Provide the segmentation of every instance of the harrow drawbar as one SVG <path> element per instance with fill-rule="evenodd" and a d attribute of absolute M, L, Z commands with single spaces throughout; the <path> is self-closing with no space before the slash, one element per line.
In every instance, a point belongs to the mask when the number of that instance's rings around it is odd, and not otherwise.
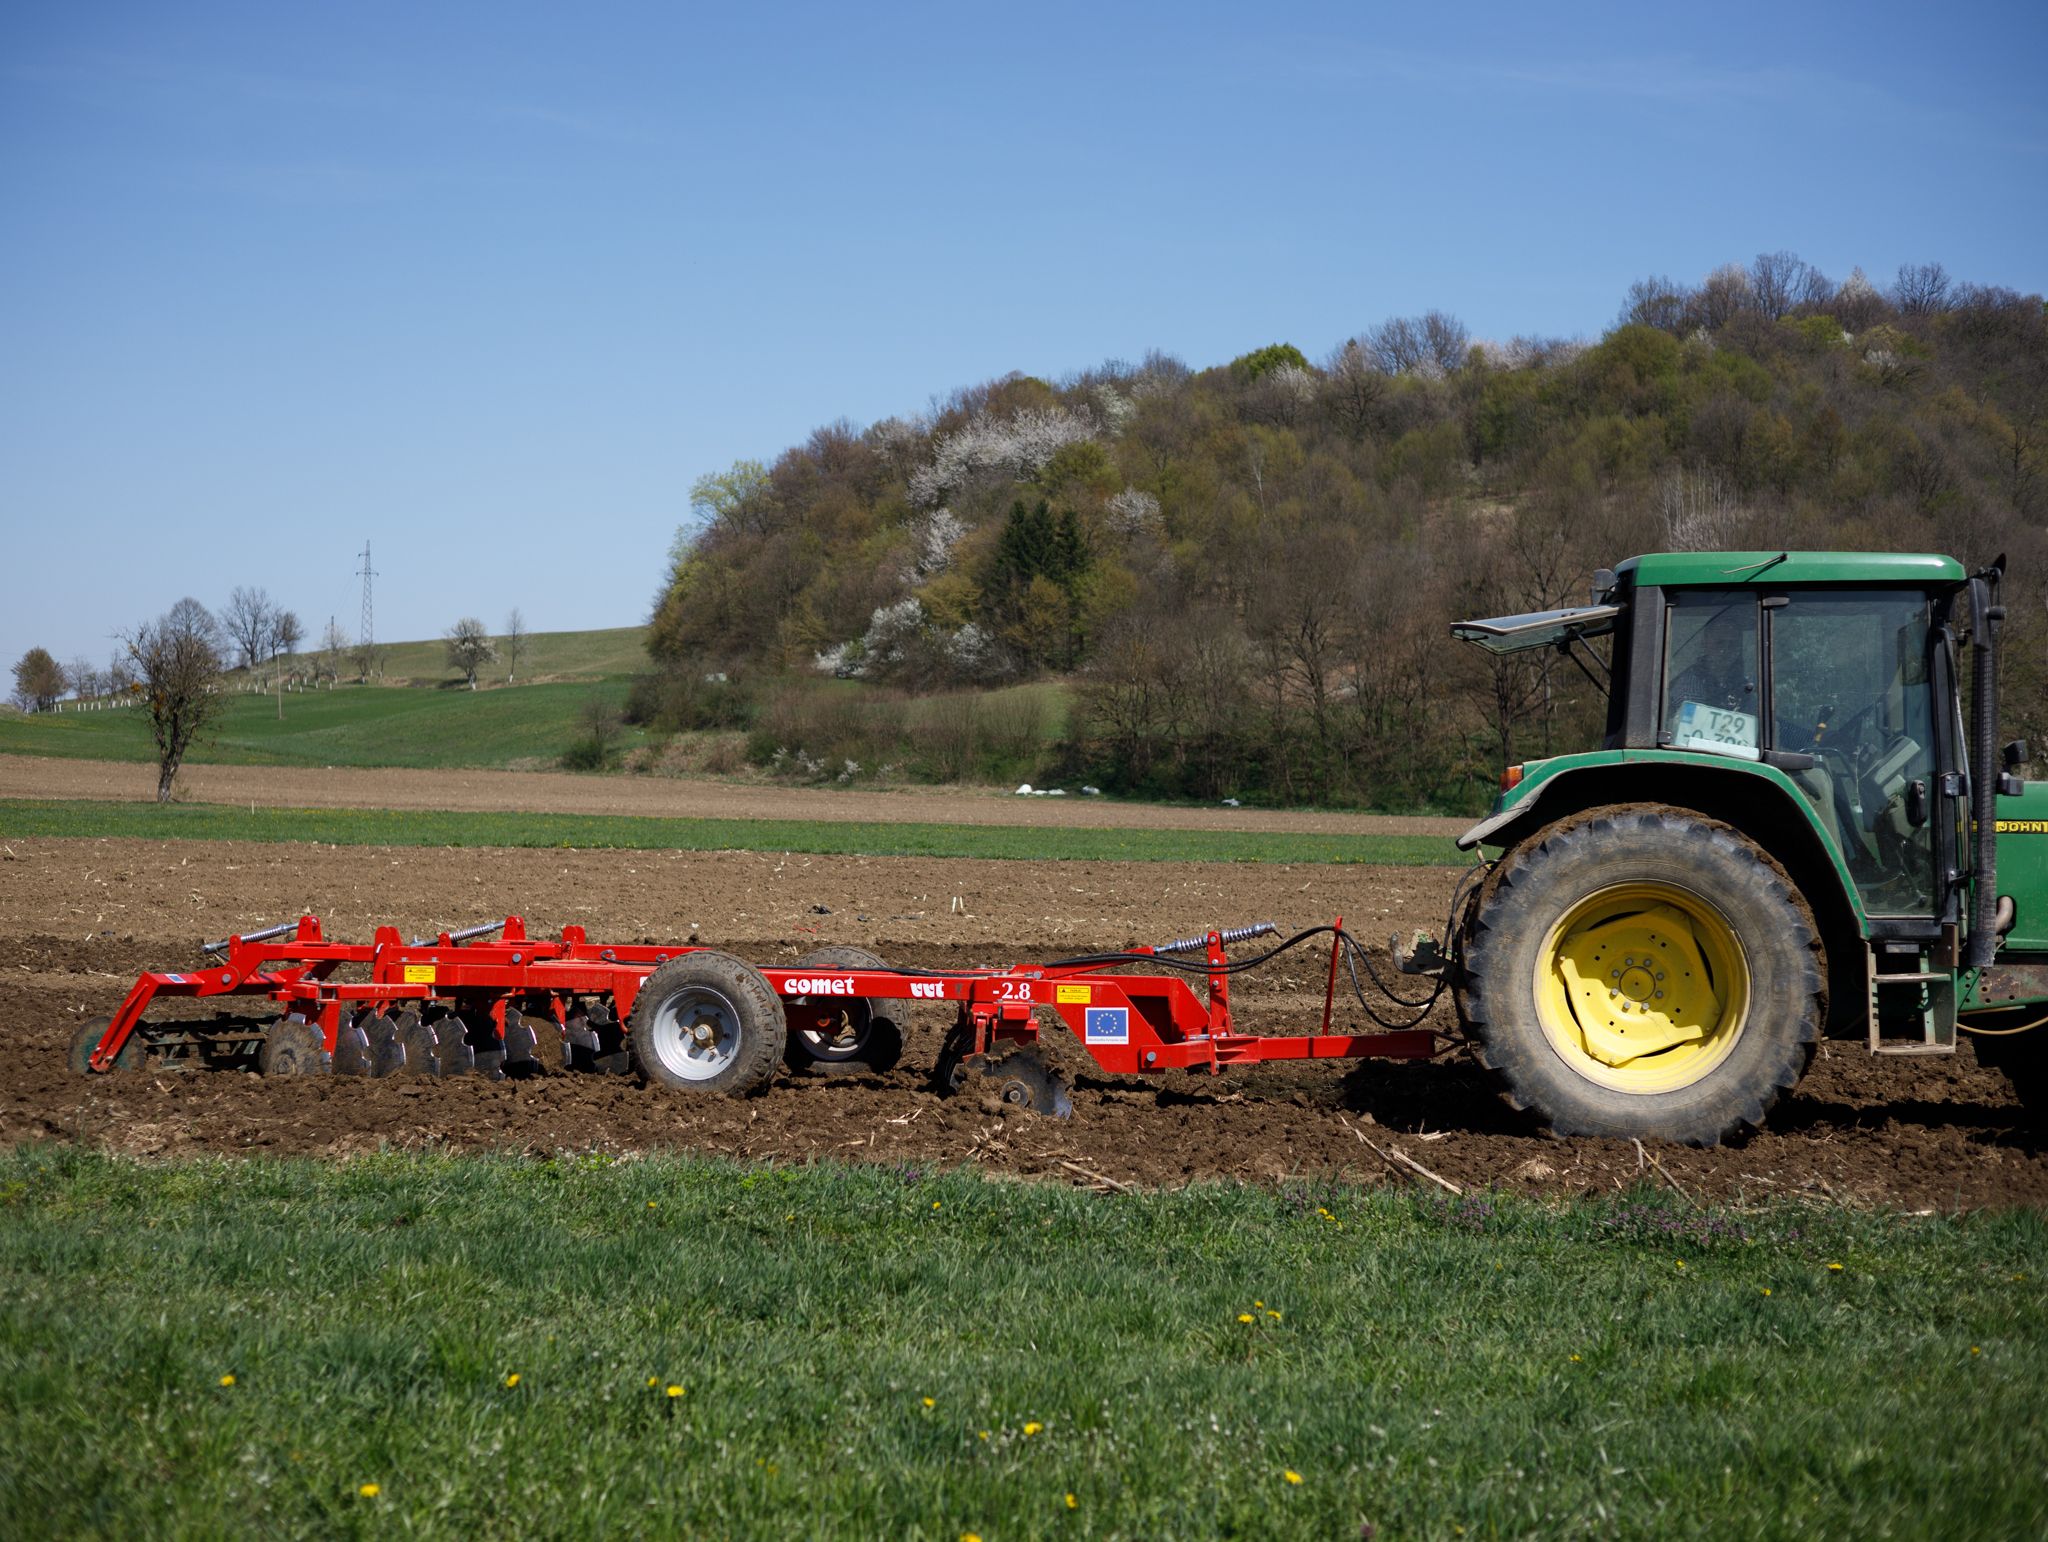
<path fill-rule="evenodd" d="M 893 967 L 859 948 L 823 947 L 787 965 L 756 966 L 711 947 L 594 943 L 578 925 L 550 938 L 530 937 L 520 916 L 412 941 L 383 926 L 367 944 L 330 941 L 310 916 L 202 945 L 203 967 L 142 974 L 112 1017 L 82 1028 L 72 1048 L 77 1070 L 103 1072 L 157 1059 L 256 1064 L 268 1074 L 529 1076 L 551 1069 L 641 1074 L 670 1088 L 738 1093 L 764 1085 L 781 1065 L 887 1070 L 902 1051 L 895 1003 L 949 1003 L 956 1014 L 936 1071 L 943 1088 L 983 1079 L 1008 1101 L 1056 1114 L 1069 1110 L 1066 1082 L 1036 1052 L 1043 1020 L 1061 1022 L 1104 1071 L 1124 1074 L 1233 1066 L 1281 1059 L 1431 1058 L 1443 1037 L 1422 1024 L 1443 983 L 1424 1002 L 1393 998 L 1412 1020 L 1392 1025 L 1367 1003 L 1356 973 L 1365 953 L 1338 921 L 1294 935 L 1259 957 L 1232 959 L 1225 948 L 1277 933 L 1269 923 L 1214 931 L 1161 945 L 1031 965 L 958 971 Z M 1229 1004 L 1232 977 L 1324 932 L 1332 941 L 1320 1030 L 1295 1036 L 1238 1032 Z M 1342 1032 L 1332 1026 L 1342 965 L 1375 1030 Z M 151 1019 L 151 1008 L 179 998 L 217 1001 L 226 1012 L 210 1020 Z M 1131 972 L 1150 962 L 1167 972 Z"/>

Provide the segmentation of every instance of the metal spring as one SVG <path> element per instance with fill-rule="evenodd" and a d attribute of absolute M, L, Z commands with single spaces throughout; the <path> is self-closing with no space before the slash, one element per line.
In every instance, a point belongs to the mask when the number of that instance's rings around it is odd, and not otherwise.
<path fill-rule="evenodd" d="M 1280 930 L 1275 923 L 1261 922 L 1222 930 L 1218 935 L 1223 946 L 1228 946 L 1265 935 L 1276 934 Z M 1203 934 L 1174 941 L 1154 947 L 1155 954 L 1174 954 L 1205 950 L 1208 944 L 1208 934 Z"/>

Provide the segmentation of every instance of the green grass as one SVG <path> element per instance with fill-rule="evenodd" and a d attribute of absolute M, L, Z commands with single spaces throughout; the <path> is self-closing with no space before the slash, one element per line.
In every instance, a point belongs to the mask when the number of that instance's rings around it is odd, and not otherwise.
<path fill-rule="evenodd" d="M 692 1158 L 523 1160 L 377 1155 L 340 1164 L 228 1160 L 141 1165 L 62 1148 L 0 1155 L 0 1521 L 11 1535 L 469 1536 L 1319 1537 L 1659 1536 L 2033 1536 L 2048 1522 L 2048 1230 L 2032 1211 L 1945 1219 L 1793 1209 L 1705 1216 L 1648 1195 L 1556 1208 L 1509 1200 L 1450 1202 L 1336 1188 L 1212 1186 L 1116 1198 L 948 1173 L 828 1166 L 763 1170 Z"/>
<path fill-rule="evenodd" d="M 350 686 L 286 695 L 284 719 L 279 720 L 275 697 L 234 693 L 219 726 L 188 757 L 194 764 L 444 768 L 497 766 L 537 758 L 552 764 L 584 731 L 578 717 L 595 692 L 622 704 L 627 689 L 624 681 L 544 684 L 478 691 L 387 686 Z M 156 756 L 146 717 L 138 708 L 107 711 L 43 713 L 0 719 L 0 752 L 84 759 L 154 763 Z M 621 742 L 626 749 L 642 742 L 638 730 L 626 730 Z"/>
<path fill-rule="evenodd" d="M 535 847 L 787 851 L 836 854 L 1113 861 L 1240 861 L 1424 866 L 1469 864 L 1448 837 L 1023 827 L 477 812 L 251 808 L 233 805 L 0 799 L 0 836 L 278 841 L 314 841 L 333 845 Z"/>
<path fill-rule="evenodd" d="M 569 677 L 596 678 L 630 675 L 647 667 L 645 626 L 531 634 L 518 667 L 521 680 Z M 386 680 L 433 682 L 458 677 L 447 664 L 446 641 L 437 639 L 379 645 L 384 653 L 383 672 Z M 503 681 L 506 668 L 502 660 L 479 673 L 487 681 Z"/>

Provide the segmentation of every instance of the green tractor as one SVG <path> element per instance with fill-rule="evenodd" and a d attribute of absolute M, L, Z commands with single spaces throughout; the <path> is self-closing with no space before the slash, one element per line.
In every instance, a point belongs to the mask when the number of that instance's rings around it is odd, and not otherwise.
<path fill-rule="evenodd" d="M 1451 967 L 1461 1012 L 1507 1099 L 1565 1134 L 1653 1137 L 1709 1144 L 1761 1121 L 1778 1095 L 1800 1081 L 1822 1036 L 1863 1039 L 1874 1054 L 1952 1054 L 1959 1030 L 1974 1036 L 1980 1060 L 2004 1064 L 2024 1098 L 2042 1088 L 2048 1024 L 2048 784 L 2020 781 L 2025 744 L 1996 742 L 2000 562 L 1972 576 L 1954 559 L 1935 555 L 1741 552 L 1644 555 L 1597 574 L 1588 607 L 1456 624 L 1453 635 L 1498 653 L 1549 647 L 1574 657 L 1609 697 L 1602 748 L 1508 767 L 1493 813 L 1460 837 L 1459 846 L 1501 848 L 1464 913 Z M 1970 651 L 1968 701 L 1958 657 Z"/>

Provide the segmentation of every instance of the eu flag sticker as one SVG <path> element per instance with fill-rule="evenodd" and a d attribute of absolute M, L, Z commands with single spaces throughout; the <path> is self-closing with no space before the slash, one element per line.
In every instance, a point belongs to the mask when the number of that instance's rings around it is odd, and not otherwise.
<path fill-rule="evenodd" d="M 1123 1007 L 1090 1007 L 1085 1015 L 1085 1042 L 1091 1044 L 1128 1044 L 1128 1009 Z"/>

